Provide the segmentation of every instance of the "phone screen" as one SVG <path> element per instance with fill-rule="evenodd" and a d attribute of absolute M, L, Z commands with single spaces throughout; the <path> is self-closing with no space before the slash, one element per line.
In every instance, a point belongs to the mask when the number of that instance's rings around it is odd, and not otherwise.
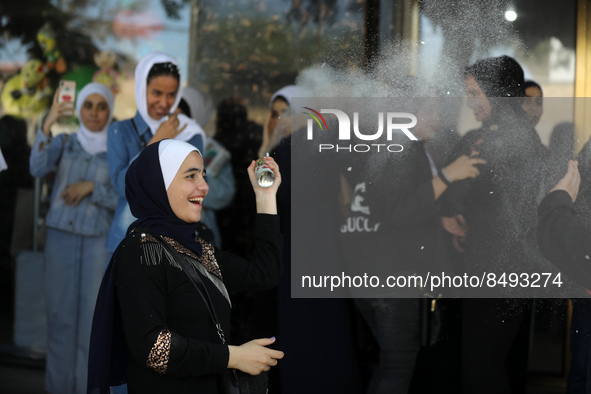
<path fill-rule="evenodd" d="M 73 81 L 62 80 L 61 82 L 60 80 L 60 90 L 59 101 L 61 102 L 65 101 L 74 103 L 73 102 L 75 101 L 76 89 L 76 83 L 77 82 Z"/>
<path fill-rule="evenodd" d="M 60 81 L 59 89 L 58 102 L 67 102 L 72 103 L 72 111 L 69 112 L 69 116 L 73 115 L 73 106 L 75 101 L 76 93 L 76 81 L 67 80 Z"/>

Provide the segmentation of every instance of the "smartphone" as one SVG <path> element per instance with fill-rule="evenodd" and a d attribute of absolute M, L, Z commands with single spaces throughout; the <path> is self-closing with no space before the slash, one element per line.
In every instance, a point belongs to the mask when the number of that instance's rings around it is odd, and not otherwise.
<path fill-rule="evenodd" d="M 76 82 L 69 80 L 61 80 L 59 84 L 59 89 L 58 102 L 68 102 L 72 104 L 72 110 L 68 113 L 63 113 L 70 116 L 74 115 L 73 114 L 76 94 Z"/>

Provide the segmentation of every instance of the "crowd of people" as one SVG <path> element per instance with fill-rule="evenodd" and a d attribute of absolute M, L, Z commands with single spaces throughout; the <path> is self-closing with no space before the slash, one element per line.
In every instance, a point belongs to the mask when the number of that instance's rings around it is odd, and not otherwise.
<path fill-rule="evenodd" d="M 172 56 L 153 51 L 139 61 L 135 70 L 136 115 L 130 119 L 113 121 L 114 97 L 109 87 L 91 82 L 80 90 L 76 103 L 60 102 L 58 90 L 30 153 L 29 172 L 40 178 L 58 166 L 46 223 L 48 229 L 44 253 L 48 330 L 45 390 L 50 393 L 219 393 L 238 374 L 260 377 L 271 393 L 393 393 L 424 392 L 417 381 L 420 353 L 431 344 L 422 337 L 421 314 L 425 307 L 421 296 L 372 298 L 296 299 L 291 297 L 292 249 L 304 249 L 347 267 L 363 263 L 393 275 L 382 259 L 384 251 L 395 251 L 399 273 L 421 269 L 458 270 L 469 273 L 531 271 L 546 258 L 584 287 L 588 286 L 589 232 L 578 211 L 590 211 L 588 147 L 573 161 L 573 125 L 558 126 L 549 149 L 543 145 L 535 128 L 542 114 L 542 87 L 525 79 L 521 66 L 509 56 L 483 59 L 465 69 L 464 80 L 467 104 L 482 126 L 461 136 L 449 152 L 432 143 L 440 128 L 441 94 L 434 88 L 412 105 L 420 121 L 413 131 L 419 139 L 392 161 L 382 161 L 378 172 L 370 156 L 355 159 L 355 171 L 350 171 L 349 155 L 330 166 L 337 169 L 330 184 L 317 187 L 339 192 L 319 202 L 306 217 L 292 217 L 292 190 L 292 141 L 306 133 L 292 118 L 293 98 L 314 94 L 294 84 L 273 94 L 263 127 L 247 120 L 246 108 L 233 98 L 223 100 L 217 108 L 215 136 L 203 131 L 215 111 L 211 97 L 196 88 L 182 88 L 180 68 Z M 531 300 L 498 293 L 495 298 L 462 298 L 455 316 L 457 346 L 443 351 L 443 358 L 458 359 L 458 377 L 434 378 L 440 393 L 524 393 L 528 348 L 517 345 L 532 308 Z M 381 220 L 380 230 L 372 234 L 342 233 L 325 225 L 346 221 L 356 203 L 353 190 L 362 185 L 368 213 Z M 579 393 L 587 384 L 588 335 L 574 350 L 568 393 Z M 292 244 L 292 229 L 313 216 L 335 215 L 316 229 L 325 238 L 306 237 L 306 245 Z M 587 301 L 583 297 L 575 303 L 573 321 L 581 331 L 591 331 Z M 257 183 L 254 160 L 261 157 L 276 177 L 267 189 Z M 81 124 L 75 133 L 53 135 L 52 125 L 71 116 L 74 110 Z M 366 352 L 373 343 L 375 354 Z"/>

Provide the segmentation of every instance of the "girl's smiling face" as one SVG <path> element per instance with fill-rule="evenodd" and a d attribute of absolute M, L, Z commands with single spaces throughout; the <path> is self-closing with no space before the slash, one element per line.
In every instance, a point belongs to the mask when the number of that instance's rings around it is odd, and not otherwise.
<path fill-rule="evenodd" d="M 478 121 L 485 121 L 490 118 L 492 112 L 492 108 L 490 103 L 486 96 L 472 75 L 468 74 L 465 79 L 465 88 L 467 96 L 467 106 L 471 108 L 475 116 Z"/>
<path fill-rule="evenodd" d="M 159 120 L 163 117 L 170 114 L 170 111 L 175 101 L 179 86 L 179 81 L 173 75 L 160 75 L 151 78 L 146 88 L 147 104 L 148 115 L 155 120 Z"/>
<path fill-rule="evenodd" d="M 202 157 L 197 151 L 193 151 L 187 156 L 167 189 L 167 194 L 170 205 L 175 215 L 181 220 L 188 223 L 196 223 L 201 219 L 202 203 L 208 192 L 209 188 L 205 180 L 205 171 Z"/>

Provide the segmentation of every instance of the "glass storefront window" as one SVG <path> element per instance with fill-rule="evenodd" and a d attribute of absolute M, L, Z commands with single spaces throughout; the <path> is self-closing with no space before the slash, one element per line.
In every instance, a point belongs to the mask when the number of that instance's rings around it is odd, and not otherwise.
<path fill-rule="evenodd" d="M 197 64 L 199 84 L 207 87 L 216 102 L 224 98 L 234 96 L 244 100 L 257 123 L 264 123 L 269 101 L 273 93 L 284 86 L 294 84 L 299 72 L 313 64 L 328 64 L 332 67 L 346 68 L 359 66 L 362 60 L 362 40 L 361 29 L 363 18 L 363 2 L 351 1 L 253 1 L 239 0 L 224 2 L 205 0 L 201 2 L 202 8 L 197 42 L 199 55 Z"/>
<path fill-rule="evenodd" d="M 136 61 L 152 50 L 159 50 L 174 56 L 180 64 L 185 86 L 191 80 L 196 81 L 200 88 L 210 93 L 216 103 L 225 97 L 236 96 L 252 107 L 266 108 L 271 95 L 282 86 L 294 83 L 299 72 L 314 63 L 326 63 L 340 68 L 359 67 L 362 61 L 362 27 L 364 12 L 364 2 L 348 0 L 319 2 L 311 0 L 289 2 L 281 0 L 232 1 L 111 0 L 103 2 L 80 2 L 58 1 L 48 2 L 47 7 L 56 15 L 53 25 L 59 25 L 58 37 L 82 36 L 86 49 L 84 59 L 70 49 L 67 38 L 57 43 L 71 60 L 68 71 L 81 65 L 95 67 L 91 54 L 98 51 L 111 50 L 117 52 L 118 88 L 115 117 L 121 119 L 133 116 L 135 109 L 133 94 L 133 71 Z M 43 56 L 35 42 L 10 37 L 6 30 L 4 45 L 0 46 L 0 58 L 14 68 L 23 66 L 30 58 Z M 190 46 L 196 46 L 198 57 L 195 67 L 189 65 Z M 191 22 L 198 24 L 197 37 L 191 37 Z M 190 20 L 196 7 L 199 11 L 199 20 Z M 197 78 L 189 78 L 190 69 L 197 73 Z M 61 76 L 53 74 L 53 84 Z"/>
<path fill-rule="evenodd" d="M 339 88 L 360 95 L 389 96 L 388 82 L 404 93 L 397 78 L 411 75 L 434 86 L 448 100 L 453 116 L 441 120 L 456 137 L 479 126 L 463 100 L 463 69 L 478 60 L 493 56 L 508 55 L 517 59 L 524 69 L 526 79 L 533 79 L 542 86 L 544 94 L 544 112 L 537 129 L 543 143 L 549 145 L 551 134 L 558 124 L 569 123 L 571 133 L 574 116 L 576 12 L 577 0 L 511 0 L 489 1 L 457 0 L 409 0 L 394 2 L 386 0 L 23 0 L 9 0 L 0 18 L 0 91 L 6 92 L 0 106 L 0 115 L 15 114 L 28 120 L 30 143 L 60 78 L 89 82 L 98 68 L 94 55 L 103 51 L 115 51 L 116 62 L 104 67 L 116 71 L 112 76 L 116 84 L 115 119 L 127 119 L 135 114 L 134 69 L 138 60 L 152 50 L 163 51 L 175 57 L 180 65 L 183 85 L 195 85 L 210 94 L 215 105 L 232 96 L 248 109 L 248 117 L 260 126 L 267 120 L 271 95 L 283 86 L 293 84 L 303 72 L 313 67 L 342 71 Z M 371 13 L 379 26 L 376 40 L 384 61 L 368 73 L 367 60 L 374 54 L 366 52 L 368 45 L 364 40 L 367 29 L 365 23 Z M 38 59 L 42 67 L 33 67 L 35 78 L 28 86 L 14 79 L 32 59 Z M 48 50 L 40 45 L 37 35 L 42 30 L 45 38 L 53 38 L 55 46 Z M 11 257 L 4 247 L 0 268 L 13 269 Z M 75 124 L 65 122 L 59 131 L 75 130 Z M 209 136 L 215 132 L 213 118 L 205 128 Z M 51 20 L 55 36 L 43 27 Z M 57 65 L 62 54 L 66 60 L 65 69 Z M 31 96 L 32 104 L 18 104 Z M 190 58 L 193 49 L 197 52 L 196 61 Z M 561 372 L 562 364 L 551 369 Z"/>

